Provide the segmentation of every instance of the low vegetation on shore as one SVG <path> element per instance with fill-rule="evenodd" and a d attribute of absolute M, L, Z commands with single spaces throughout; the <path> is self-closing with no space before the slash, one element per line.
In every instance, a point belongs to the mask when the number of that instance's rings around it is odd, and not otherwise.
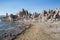
<path fill-rule="evenodd" d="M 60 33 L 59 33 L 60 31 L 57 31 L 60 29 L 60 23 L 59 22 L 53 23 L 47 23 L 49 22 L 42 23 L 44 22 L 39 23 L 35 22 L 36 23 L 32 23 L 31 22 L 32 26 L 22 34 L 16 37 L 15 40 L 60 40 L 59 36 L 60 38 L 59 34 L 60 35 Z M 47 26 L 47 24 L 48 24 L 48 25 Z M 57 27 L 57 28 L 56 29 L 56 27 Z"/>

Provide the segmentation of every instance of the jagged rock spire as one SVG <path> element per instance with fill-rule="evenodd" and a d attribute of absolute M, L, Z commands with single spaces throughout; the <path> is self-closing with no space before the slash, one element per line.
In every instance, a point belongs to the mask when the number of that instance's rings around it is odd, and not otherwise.
<path fill-rule="evenodd" d="M 8 17 L 8 13 L 6 13 L 6 17 Z"/>

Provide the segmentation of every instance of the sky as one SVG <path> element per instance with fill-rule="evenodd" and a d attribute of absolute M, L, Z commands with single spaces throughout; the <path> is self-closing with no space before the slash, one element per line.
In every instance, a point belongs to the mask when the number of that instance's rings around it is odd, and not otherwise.
<path fill-rule="evenodd" d="M 16 14 L 17 13 L 23 8 L 27 10 L 32 13 L 35 12 L 41 13 L 43 10 L 47 10 L 52 9 L 53 10 L 57 8 L 60 8 L 60 0 L 0 0 L 0 15 L 5 15 L 6 13 L 11 14 Z"/>

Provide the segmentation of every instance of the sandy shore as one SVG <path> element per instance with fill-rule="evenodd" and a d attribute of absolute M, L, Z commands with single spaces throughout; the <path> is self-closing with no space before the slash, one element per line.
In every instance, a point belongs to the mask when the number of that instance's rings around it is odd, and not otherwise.
<path fill-rule="evenodd" d="M 31 22 L 32 26 L 22 34 L 18 36 L 17 37 L 15 40 L 56 40 L 56 39 L 51 37 L 50 35 L 43 32 L 40 28 L 40 27 L 38 23 L 32 23 Z"/>

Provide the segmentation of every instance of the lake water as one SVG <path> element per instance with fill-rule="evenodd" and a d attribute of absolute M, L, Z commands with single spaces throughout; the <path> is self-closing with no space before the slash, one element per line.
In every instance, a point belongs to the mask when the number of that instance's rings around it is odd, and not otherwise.
<path fill-rule="evenodd" d="M 11 39 L 15 37 L 14 35 L 16 35 L 22 32 L 24 29 L 20 29 L 23 28 L 22 23 L 17 23 L 17 22 L 2 22 L 2 21 L 0 22 L 0 40 L 8 40 Z M 12 36 L 10 36 L 11 34 Z M 20 27 L 22 27 L 20 28 Z"/>
<path fill-rule="evenodd" d="M 19 24 L 18 23 L 14 22 L 8 22 L 0 21 L 0 30 L 7 29 L 11 27 L 15 27 Z"/>
<path fill-rule="evenodd" d="M 0 29 L 5 29 L 6 27 L 5 26 L 9 23 L 5 22 L 1 22 L 0 20 Z"/>

